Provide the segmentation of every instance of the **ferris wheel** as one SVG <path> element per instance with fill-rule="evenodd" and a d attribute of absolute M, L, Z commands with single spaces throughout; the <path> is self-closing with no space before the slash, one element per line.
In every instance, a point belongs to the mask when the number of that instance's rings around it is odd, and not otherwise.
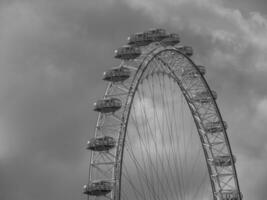
<path fill-rule="evenodd" d="M 193 54 L 193 48 L 179 45 L 180 39 L 178 34 L 168 33 L 163 29 L 152 29 L 147 31 L 131 35 L 128 39 L 128 44 L 115 51 L 115 58 L 122 60 L 120 65 L 105 72 L 103 78 L 108 84 L 104 97 L 94 104 L 94 111 L 99 113 L 94 136 L 87 142 L 87 148 L 91 153 L 88 184 L 84 186 L 83 192 L 90 199 L 131 200 L 160 200 L 164 199 L 175 200 L 242 200 L 235 166 L 236 158 L 232 153 L 226 130 L 227 126 L 221 115 L 216 102 L 217 96 L 216 92 L 211 90 L 204 77 L 206 70 L 205 66 L 196 65 L 190 58 Z"/>

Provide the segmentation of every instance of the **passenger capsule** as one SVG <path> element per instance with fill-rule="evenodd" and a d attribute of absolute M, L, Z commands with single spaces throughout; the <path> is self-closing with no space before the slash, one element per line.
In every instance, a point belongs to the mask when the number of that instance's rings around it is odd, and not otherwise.
<path fill-rule="evenodd" d="M 242 193 L 241 196 L 239 194 L 237 190 L 224 190 L 226 191 L 221 191 L 221 196 L 220 200 L 242 200 Z"/>
<path fill-rule="evenodd" d="M 93 182 L 88 185 L 85 185 L 83 188 L 83 193 L 87 195 L 96 196 L 103 196 L 111 192 L 112 188 L 113 188 L 113 184 L 111 182 L 107 181 L 101 181 L 103 180 L 99 181 Z"/>
<path fill-rule="evenodd" d="M 224 167 L 231 166 L 232 164 L 230 155 L 226 155 L 222 156 L 216 156 L 213 160 L 212 162 L 215 166 L 220 167 Z M 233 155 L 234 164 L 236 160 L 234 156 Z"/>
<path fill-rule="evenodd" d="M 88 141 L 87 144 L 87 148 L 88 150 L 97 151 L 107 151 L 115 147 L 116 143 L 115 139 L 112 137 L 108 136 L 104 136 L 102 137 L 94 138 Z"/>
<path fill-rule="evenodd" d="M 104 72 L 103 76 L 103 80 L 113 82 L 122 82 L 126 80 L 130 77 L 131 73 L 130 70 L 124 67 L 117 67 L 119 68 L 115 68 L 108 71 Z"/>
<path fill-rule="evenodd" d="M 193 48 L 189 46 L 179 46 L 181 47 L 177 47 L 177 50 L 181 51 L 182 53 L 188 56 L 192 56 L 193 54 Z"/>
<path fill-rule="evenodd" d="M 213 95 L 213 97 L 216 101 L 217 97 L 217 93 L 215 91 L 211 91 L 212 93 L 212 96 L 210 96 L 209 92 L 207 91 L 203 91 L 205 92 L 200 92 L 195 95 L 192 99 L 194 102 L 206 104 L 204 103 L 209 103 L 212 101 L 212 97 Z"/>
<path fill-rule="evenodd" d="M 119 48 L 120 49 L 115 50 L 115 58 L 126 60 L 133 59 L 138 58 L 136 57 L 140 56 L 141 52 L 140 48 L 135 46 L 126 45 Z"/>
<path fill-rule="evenodd" d="M 186 77 L 187 78 L 195 78 L 199 77 L 199 75 L 197 71 L 198 70 L 196 70 L 193 68 L 187 68 L 186 70 L 185 68 L 182 74 L 182 76 Z M 197 65 L 199 66 L 196 66 L 199 70 L 202 75 L 205 75 L 206 71 L 205 67 L 203 66 Z"/>
<path fill-rule="evenodd" d="M 206 73 L 206 67 L 201 65 L 197 65 L 197 67 L 202 75 L 204 76 Z"/>
<path fill-rule="evenodd" d="M 122 105 L 122 103 L 120 99 L 114 98 L 108 98 L 99 100 L 95 103 L 94 104 L 94 111 L 100 112 L 103 113 L 109 113 L 114 112 L 120 109 Z"/>
<path fill-rule="evenodd" d="M 178 44 L 180 42 L 180 38 L 179 35 L 175 33 L 170 33 L 172 34 L 168 34 L 161 42 L 166 45 L 168 46 L 168 45 L 172 46 Z"/>
<path fill-rule="evenodd" d="M 151 37 L 148 37 L 148 34 L 145 32 L 141 32 L 143 33 L 136 33 L 128 37 L 128 44 L 130 45 L 143 46 L 147 45 L 153 41 Z"/>
<path fill-rule="evenodd" d="M 161 29 L 160 28 L 156 29 L 151 29 L 143 33 L 147 34 L 147 37 L 154 42 L 158 42 L 167 37 L 167 34 L 165 29 Z"/>
<path fill-rule="evenodd" d="M 209 122 L 204 125 L 205 130 L 207 133 L 211 133 L 211 134 L 219 132 L 222 132 L 223 131 L 223 127 L 221 121 L 218 121 L 214 122 Z M 223 123 L 226 130 L 227 128 L 227 124 L 224 120 Z"/>

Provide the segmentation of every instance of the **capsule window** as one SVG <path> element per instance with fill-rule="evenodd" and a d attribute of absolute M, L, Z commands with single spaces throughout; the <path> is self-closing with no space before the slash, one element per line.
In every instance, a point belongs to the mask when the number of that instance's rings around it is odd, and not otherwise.
<path fill-rule="evenodd" d="M 143 34 L 138 34 L 137 33 L 136 38 L 141 39 L 143 38 Z"/>

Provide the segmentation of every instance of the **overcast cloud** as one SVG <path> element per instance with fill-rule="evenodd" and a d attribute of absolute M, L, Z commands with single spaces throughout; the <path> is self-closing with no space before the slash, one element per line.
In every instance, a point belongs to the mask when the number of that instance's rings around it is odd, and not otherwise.
<path fill-rule="evenodd" d="M 210 85 L 219 95 L 218 102 L 224 119 L 228 122 L 229 128 L 228 132 L 233 151 L 237 158 L 237 168 L 241 189 L 245 199 L 264 200 L 267 195 L 267 93 L 266 89 L 267 83 L 267 23 L 266 2 L 262 0 L 253 1 L 241 0 L 100 0 L 0 0 L 0 172 L 0 200 L 18 199 L 23 200 L 59 200 L 86 199 L 81 193 L 83 183 L 87 183 L 89 154 L 84 147 L 87 140 L 93 133 L 97 115 L 91 110 L 93 101 L 104 94 L 105 84 L 101 79 L 102 72 L 120 63 L 113 59 L 113 50 L 125 43 L 128 34 L 141 31 L 153 27 L 161 27 L 173 32 L 179 33 L 183 44 L 192 45 L 195 52 L 193 59 L 196 63 L 207 66 L 207 79 Z"/>

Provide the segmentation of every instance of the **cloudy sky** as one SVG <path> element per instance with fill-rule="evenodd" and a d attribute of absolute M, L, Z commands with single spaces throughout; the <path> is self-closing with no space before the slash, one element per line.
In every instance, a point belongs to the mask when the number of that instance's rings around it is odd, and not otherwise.
<path fill-rule="evenodd" d="M 92 103 L 105 92 L 105 83 L 101 80 L 102 72 L 118 64 L 113 57 L 113 50 L 124 44 L 129 33 L 138 32 L 153 27 L 161 27 L 173 32 L 179 33 L 183 44 L 193 45 L 195 53 L 193 57 L 197 64 L 207 65 L 207 79 L 210 85 L 219 94 L 218 101 L 223 117 L 229 124 L 228 132 L 234 154 L 237 156 L 237 168 L 241 189 L 245 199 L 266 200 L 267 192 L 267 85 L 267 5 L 265 0 L 105 0 L 0 0 L 0 165 L 0 200 L 32 200 L 85 199 L 81 192 L 83 184 L 87 182 L 89 153 L 85 149 L 86 141 L 93 133 L 97 115 L 92 110 Z"/>

